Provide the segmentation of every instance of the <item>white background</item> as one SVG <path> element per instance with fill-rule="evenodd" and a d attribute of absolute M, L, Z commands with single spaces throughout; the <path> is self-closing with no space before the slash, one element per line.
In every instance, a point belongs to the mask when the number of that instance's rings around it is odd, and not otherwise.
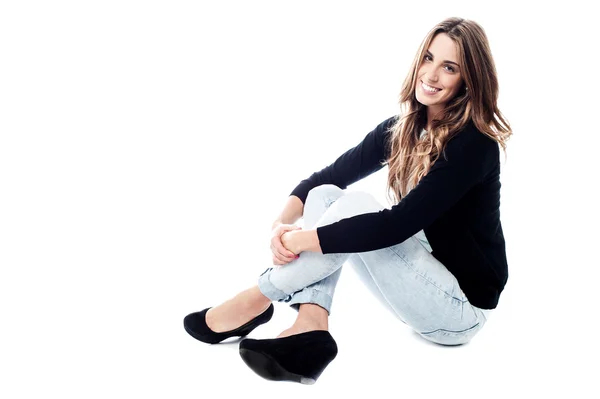
<path fill-rule="evenodd" d="M 303 397 L 353 393 L 381 397 L 437 397 L 458 398 L 559 395 L 583 398 L 595 396 L 598 349 L 598 212 L 596 206 L 598 131 L 597 117 L 599 70 L 594 14 L 579 1 L 555 4 L 455 2 L 270 2 L 122 1 L 1 2 L 0 17 L 0 398 L 120 398 Z M 329 328 L 341 351 L 314 386 L 263 380 L 244 365 L 237 351 L 239 340 L 212 346 L 194 340 L 183 330 L 183 316 L 220 303 L 253 284 L 270 262 L 270 227 L 295 185 L 358 143 L 380 122 L 398 112 L 397 96 L 420 42 L 435 23 L 454 15 L 480 22 L 488 35 L 500 82 L 499 106 L 514 130 L 503 165 L 501 211 L 509 262 L 509 280 L 499 304 L 484 329 L 466 346 L 448 349 L 422 340 L 379 305 L 349 267 L 339 280 Z M 272 338 L 291 325 L 297 313 L 278 302 L 273 320 L 250 334 L 255 338 Z M 385 203 L 385 168 L 349 188 L 368 191 Z"/>

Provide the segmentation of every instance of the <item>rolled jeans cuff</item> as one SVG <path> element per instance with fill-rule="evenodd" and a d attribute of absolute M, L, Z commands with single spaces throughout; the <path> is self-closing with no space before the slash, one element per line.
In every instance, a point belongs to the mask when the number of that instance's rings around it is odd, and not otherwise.
<path fill-rule="evenodd" d="M 267 273 L 273 268 L 269 268 L 264 272 L 262 273 L 258 279 L 258 286 L 261 293 L 271 300 L 275 301 L 288 303 L 293 308 L 298 311 L 301 304 L 304 303 L 311 303 L 316 304 L 327 310 L 329 315 L 332 303 L 332 297 L 324 292 L 308 287 L 305 288 L 298 292 L 289 294 L 279 289 L 272 284 L 269 279 L 270 273 Z"/>

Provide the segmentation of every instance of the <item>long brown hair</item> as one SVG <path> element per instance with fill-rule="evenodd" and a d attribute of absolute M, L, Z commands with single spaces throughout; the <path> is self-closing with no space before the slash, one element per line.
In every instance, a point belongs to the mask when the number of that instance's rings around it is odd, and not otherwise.
<path fill-rule="evenodd" d="M 498 89 L 497 74 L 486 34 L 481 26 L 474 21 L 453 17 L 445 20 L 435 26 L 424 39 L 413 61 L 410 71 L 403 84 L 399 97 L 400 112 L 396 120 L 389 129 L 390 134 L 388 144 L 391 153 L 383 165 L 389 165 L 389 173 L 386 187 L 388 195 L 392 191 L 393 201 L 398 202 L 409 193 L 428 172 L 443 151 L 449 140 L 453 137 L 471 120 L 479 131 L 498 142 L 506 154 L 506 142 L 512 134 L 510 126 L 497 107 Z M 423 139 L 418 136 L 427 123 L 427 107 L 416 100 L 415 93 L 418 72 L 431 42 L 441 32 L 446 33 L 457 45 L 462 78 L 465 84 L 453 99 L 447 103 L 440 119 L 432 119 L 428 133 Z"/>

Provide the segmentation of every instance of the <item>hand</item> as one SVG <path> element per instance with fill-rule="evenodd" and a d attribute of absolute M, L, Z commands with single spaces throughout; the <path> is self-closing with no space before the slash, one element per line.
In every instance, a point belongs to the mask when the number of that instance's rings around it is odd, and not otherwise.
<path fill-rule="evenodd" d="M 281 236 L 281 242 L 286 249 L 292 252 L 297 255 L 303 250 L 300 247 L 300 242 L 298 239 L 298 235 L 299 231 L 288 231 Z"/>
<path fill-rule="evenodd" d="M 273 253 L 273 257 L 272 259 L 274 265 L 284 265 L 290 262 L 296 258 L 296 254 L 285 247 L 281 240 L 283 235 L 291 231 L 300 229 L 302 228 L 294 225 L 286 224 L 279 224 L 274 227 L 272 231 L 271 244 L 271 249 Z"/>

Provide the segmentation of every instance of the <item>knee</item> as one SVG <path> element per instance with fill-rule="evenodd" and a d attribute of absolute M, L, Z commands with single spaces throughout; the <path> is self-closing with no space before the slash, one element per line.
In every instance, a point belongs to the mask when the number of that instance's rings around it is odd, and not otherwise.
<path fill-rule="evenodd" d="M 340 218 L 346 218 L 366 213 L 375 213 L 386 208 L 376 200 L 374 196 L 369 193 L 362 191 L 353 191 L 348 193 L 337 201 L 334 205 L 336 208 L 336 212 Z"/>
<path fill-rule="evenodd" d="M 341 188 L 335 185 L 331 184 L 322 184 L 311 189 L 308 194 L 305 202 L 307 203 L 315 201 L 315 199 L 319 202 L 329 198 L 331 203 L 332 202 L 343 196 L 346 193 Z"/>

